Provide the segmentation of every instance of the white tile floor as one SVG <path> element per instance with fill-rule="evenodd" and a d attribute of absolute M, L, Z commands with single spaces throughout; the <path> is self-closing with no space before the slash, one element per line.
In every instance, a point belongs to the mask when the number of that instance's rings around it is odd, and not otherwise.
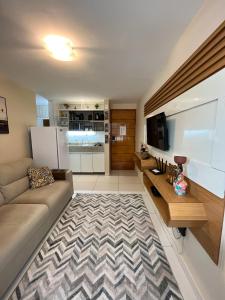
<path fill-rule="evenodd" d="M 184 299 L 185 300 L 200 300 L 201 298 L 197 297 L 190 282 L 187 277 L 178 257 L 178 253 L 173 249 L 172 243 L 168 236 L 168 234 L 162 221 L 158 214 L 157 210 L 149 196 L 145 191 L 144 186 L 138 176 L 137 171 L 124 171 L 113 171 L 110 176 L 98 175 L 74 175 L 73 178 L 74 184 L 74 188 L 75 192 L 88 192 L 86 191 L 95 192 L 99 192 L 104 191 L 111 192 L 142 192 L 146 206 L 149 212 L 154 226 L 159 236 L 162 245 L 179 286 Z"/>
<path fill-rule="evenodd" d="M 129 192 L 133 191 L 138 192 L 143 192 L 144 188 L 138 176 L 136 171 L 126 171 L 122 170 L 120 171 L 112 171 L 112 174 L 110 176 L 100 175 L 73 175 L 74 187 L 74 191 L 114 191 Z"/>

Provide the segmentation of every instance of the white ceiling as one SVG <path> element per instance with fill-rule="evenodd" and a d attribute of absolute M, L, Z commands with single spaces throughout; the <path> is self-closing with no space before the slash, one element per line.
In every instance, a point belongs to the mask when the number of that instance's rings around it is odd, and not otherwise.
<path fill-rule="evenodd" d="M 66 101 L 81 99 L 112 99 L 116 101 L 135 101 L 140 99 L 149 87 L 154 78 L 162 69 L 168 58 L 170 52 L 187 25 L 200 7 L 202 0 L 0 0 L 0 72 L 23 85 L 30 88 L 46 98 L 57 101 Z M 76 48 L 77 58 L 72 62 L 62 62 L 52 59 L 43 46 L 43 37 L 49 34 L 55 34 L 67 36 L 72 40 Z"/>

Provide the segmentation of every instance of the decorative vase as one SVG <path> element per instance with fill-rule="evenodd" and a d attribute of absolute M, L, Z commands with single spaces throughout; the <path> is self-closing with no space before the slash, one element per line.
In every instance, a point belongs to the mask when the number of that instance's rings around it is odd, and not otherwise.
<path fill-rule="evenodd" d="M 176 173 L 176 177 L 173 184 L 174 188 L 175 191 L 177 195 L 185 195 L 186 193 L 187 187 L 187 183 L 184 178 L 183 169 L 183 164 L 186 163 L 187 159 L 185 156 L 174 156 L 174 161 L 177 163 L 177 167 L 175 171 Z"/>
<path fill-rule="evenodd" d="M 181 196 L 186 194 L 188 184 L 187 183 L 184 178 L 184 174 L 182 173 L 181 172 L 175 180 L 173 184 L 175 192 L 177 195 Z"/>

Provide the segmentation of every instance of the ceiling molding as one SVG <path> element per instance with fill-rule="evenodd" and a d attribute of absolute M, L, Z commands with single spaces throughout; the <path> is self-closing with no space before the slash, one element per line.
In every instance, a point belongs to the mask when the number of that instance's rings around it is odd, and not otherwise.
<path fill-rule="evenodd" d="M 159 89 L 145 104 L 144 109 L 144 114 L 145 116 L 167 103 L 173 99 L 186 91 L 220 70 L 225 67 L 225 20 L 207 39 L 190 57 Z"/>

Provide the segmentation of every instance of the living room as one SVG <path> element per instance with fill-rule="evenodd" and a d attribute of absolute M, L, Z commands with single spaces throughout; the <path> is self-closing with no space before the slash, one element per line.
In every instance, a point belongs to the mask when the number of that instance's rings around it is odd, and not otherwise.
<path fill-rule="evenodd" d="M 225 188 L 224 131 L 225 101 L 224 97 L 225 67 L 225 0 L 161 1 L 89 1 L 39 2 L 23 0 L 19 2 L 13 1 L 0 1 L 0 192 L 0 299 L 164 299 L 223 300 L 225 291 L 225 269 L 224 194 Z"/>

